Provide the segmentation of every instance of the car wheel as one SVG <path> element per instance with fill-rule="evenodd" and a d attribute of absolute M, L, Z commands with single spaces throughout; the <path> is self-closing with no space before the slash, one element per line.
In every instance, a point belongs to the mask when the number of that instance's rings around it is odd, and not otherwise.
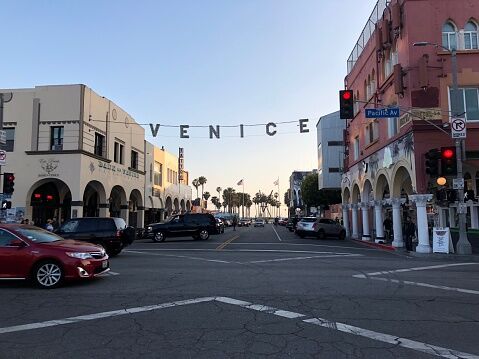
<path fill-rule="evenodd" d="M 209 237 L 210 236 L 208 230 L 204 229 L 200 230 L 199 234 L 199 238 L 202 240 L 207 240 Z"/>
<path fill-rule="evenodd" d="M 60 285 L 64 279 L 64 275 L 62 267 L 57 263 L 53 261 L 44 261 L 35 266 L 32 274 L 32 278 L 36 285 L 42 288 L 49 289 L 54 288 Z"/>
<path fill-rule="evenodd" d="M 318 238 L 322 240 L 323 239 L 325 239 L 325 234 L 324 230 L 320 229 L 318 232 L 317 237 L 318 235 Z"/>
<path fill-rule="evenodd" d="M 346 237 L 346 233 L 344 230 L 339 233 L 339 238 L 340 240 L 344 240 Z"/>
<path fill-rule="evenodd" d="M 153 237 L 153 241 L 156 242 L 163 242 L 165 240 L 165 236 L 163 232 L 161 231 L 157 232 L 155 232 Z"/>

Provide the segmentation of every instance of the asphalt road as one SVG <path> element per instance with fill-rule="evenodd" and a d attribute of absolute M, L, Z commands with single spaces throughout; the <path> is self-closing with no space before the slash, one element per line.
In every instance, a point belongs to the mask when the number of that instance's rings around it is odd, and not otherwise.
<path fill-rule="evenodd" d="M 224 234 L 211 237 L 209 241 L 195 241 L 189 238 L 168 240 L 162 244 L 141 239 L 111 261 L 112 272 L 93 281 L 72 283 L 53 290 L 40 290 L 22 282 L 0 282 L 0 358 L 307 358 L 431 358 L 436 356 L 450 358 L 479 358 L 479 261 L 441 261 L 369 248 L 352 241 L 300 239 L 284 228 L 268 225 L 264 228 L 228 228 Z"/>

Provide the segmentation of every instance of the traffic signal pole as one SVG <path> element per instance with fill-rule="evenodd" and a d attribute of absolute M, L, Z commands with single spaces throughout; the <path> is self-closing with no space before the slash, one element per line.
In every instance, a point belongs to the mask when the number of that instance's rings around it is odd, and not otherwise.
<path fill-rule="evenodd" d="M 458 190 L 458 205 L 457 209 L 459 218 L 459 239 L 457 245 L 457 254 L 472 254 L 472 248 L 467 236 L 466 225 L 466 214 L 467 210 L 464 204 L 464 186 L 460 186 Z M 452 117 L 455 118 L 461 116 L 458 112 L 459 104 L 460 101 L 458 85 L 457 53 L 455 49 L 451 50 L 447 49 L 451 54 L 452 79 L 453 83 L 453 90 Z M 457 165 L 457 179 L 463 181 L 463 174 L 462 151 L 464 139 L 458 137 L 455 141 Z"/>

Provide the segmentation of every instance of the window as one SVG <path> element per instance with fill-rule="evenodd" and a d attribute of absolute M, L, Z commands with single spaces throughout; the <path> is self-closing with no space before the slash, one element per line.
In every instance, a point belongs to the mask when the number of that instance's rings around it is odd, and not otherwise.
<path fill-rule="evenodd" d="M 395 117 L 391 117 L 393 118 L 388 118 L 388 137 L 390 138 L 394 136 L 398 133 L 399 127 L 399 118 Z"/>
<path fill-rule="evenodd" d="M 340 168 L 329 168 L 329 173 L 340 173 Z"/>
<path fill-rule="evenodd" d="M 137 152 L 133 150 L 131 152 L 131 168 L 136 169 L 138 169 L 138 152 Z"/>
<path fill-rule="evenodd" d="M 353 149 L 354 147 L 354 160 L 357 160 L 359 157 L 359 136 L 356 136 L 354 140 Z"/>
<path fill-rule="evenodd" d="M 158 162 L 155 161 L 154 168 L 154 185 L 161 186 L 162 186 L 162 164 Z"/>
<path fill-rule="evenodd" d="M 343 141 L 328 141 L 328 146 L 342 146 L 344 145 Z"/>
<path fill-rule="evenodd" d="M 375 141 L 378 137 L 378 123 L 376 122 L 372 122 L 366 126 L 365 131 L 365 136 L 366 144 L 369 144 Z"/>
<path fill-rule="evenodd" d="M 102 135 L 98 133 L 95 133 L 95 137 L 94 154 L 99 156 L 103 156 L 104 140 L 106 138 Z"/>
<path fill-rule="evenodd" d="M 464 41 L 465 49 L 469 50 L 472 49 L 478 49 L 478 27 L 474 22 L 470 21 L 465 25 L 464 32 Z"/>
<path fill-rule="evenodd" d="M 442 32 L 442 45 L 447 48 L 451 50 L 453 49 L 457 49 L 456 40 L 456 29 L 453 23 L 449 21 L 443 25 Z"/>
<path fill-rule="evenodd" d="M 460 101 L 458 111 L 460 113 L 465 113 L 465 117 L 467 121 L 479 121 L 479 88 L 459 88 L 459 95 Z M 450 104 L 452 99 L 453 93 L 450 87 L 449 97 L 450 95 Z"/>
<path fill-rule="evenodd" d="M 63 145 L 64 129 L 63 125 L 58 127 L 51 127 L 50 148 L 50 150 L 57 151 L 63 150 Z"/>
<path fill-rule="evenodd" d="M 114 162 L 121 164 L 124 164 L 124 145 L 118 142 L 115 142 L 114 147 Z"/>
<path fill-rule="evenodd" d="M 0 229 L 0 247 L 5 246 L 9 246 L 12 240 L 18 239 L 18 238 L 9 232 L 6 231 L 2 229 Z"/>
<path fill-rule="evenodd" d="M 6 144 L 4 147 L 6 152 L 13 152 L 14 150 L 14 142 L 15 132 L 15 128 L 4 128 L 4 130 L 6 133 Z"/>

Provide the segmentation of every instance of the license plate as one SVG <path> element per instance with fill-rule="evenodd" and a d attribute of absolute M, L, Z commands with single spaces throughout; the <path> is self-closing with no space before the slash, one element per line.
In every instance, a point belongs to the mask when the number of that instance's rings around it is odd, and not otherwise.
<path fill-rule="evenodd" d="M 108 261 L 103 261 L 102 264 L 102 268 L 104 269 L 108 268 Z"/>

